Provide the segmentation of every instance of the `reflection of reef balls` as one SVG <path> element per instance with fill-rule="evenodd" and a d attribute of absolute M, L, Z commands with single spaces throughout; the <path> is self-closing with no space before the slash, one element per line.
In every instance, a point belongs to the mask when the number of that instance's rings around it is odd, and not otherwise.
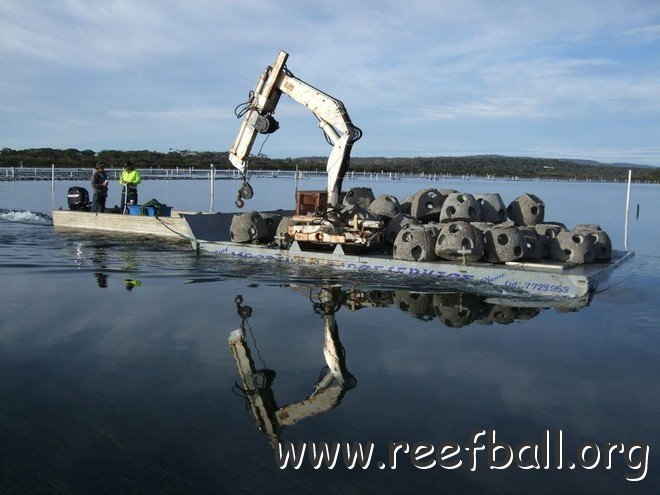
<path fill-rule="evenodd" d="M 419 318 L 430 317 L 434 317 L 432 310 L 433 295 L 431 294 L 418 293 L 405 291 L 394 291 L 394 304 L 402 311 L 410 313 L 413 316 Z"/>
<path fill-rule="evenodd" d="M 474 294 L 464 293 L 452 293 L 448 294 L 435 294 L 433 298 L 433 310 L 438 318 L 448 327 L 459 328 L 469 324 L 480 317 L 481 313 L 480 306 L 480 298 Z"/>
<path fill-rule="evenodd" d="M 487 314 L 484 315 L 485 319 L 486 319 L 499 324 L 508 324 L 512 323 L 516 320 L 518 313 L 518 309 L 512 307 L 500 305 L 492 305 L 489 310 Z"/>

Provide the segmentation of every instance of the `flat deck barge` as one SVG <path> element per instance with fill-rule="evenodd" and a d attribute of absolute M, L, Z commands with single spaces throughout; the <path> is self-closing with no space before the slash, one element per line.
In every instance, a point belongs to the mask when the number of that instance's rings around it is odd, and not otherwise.
<path fill-rule="evenodd" d="M 405 276 L 427 281 L 462 281 L 471 284 L 488 284 L 514 292 L 518 292 L 545 297 L 564 298 L 581 298 L 604 290 L 624 275 L 621 266 L 635 255 L 632 251 L 613 251 L 611 261 L 581 265 L 542 260 L 500 263 L 447 261 L 443 260 L 419 262 L 394 259 L 390 253 L 373 251 L 361 254 L 345 254 L 341 248 L 330 251 L 304 250 L 296 241 L 287 249 L 255 244 L 231 242 L 228 236 L 233 213 L 217 213 L 210 215 L 182 215 L 186 222 L 189 237 L 194 248 L 215 254 L 234 258 L 253 259 L 281 263 L 296 263 L 328 266 L 342 270 Z"/>

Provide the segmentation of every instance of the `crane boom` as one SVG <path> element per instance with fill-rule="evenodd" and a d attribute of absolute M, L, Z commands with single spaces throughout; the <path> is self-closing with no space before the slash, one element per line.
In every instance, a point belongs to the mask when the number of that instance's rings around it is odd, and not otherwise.
<path fill-rule="evenodd" d="M 236 115 L 244 118 L 235 141 L 229 153 L 230 162 L 246 177 L 250 152 L 258 134 L 270 134 L 278 129 L 279 125 L 273 116 L 281 95 L 285 94 L 311 111 L 316 117 L 327 140 L 333 147 L 328 159 L 326 168 L 328 175 L 328 209 L 336 209 L 339 205 L 339 196 L 344 175 L 350 164 L 350 154 L 352 146 L 362 135 L 362 131 L 353 124 L 342 102 L 295 77 L 285 66 L 289 55 L 281 50 L 275 62 L 263 72 L 243 109 Z M 241 193 L 239 190 L 239 202 Z"/>

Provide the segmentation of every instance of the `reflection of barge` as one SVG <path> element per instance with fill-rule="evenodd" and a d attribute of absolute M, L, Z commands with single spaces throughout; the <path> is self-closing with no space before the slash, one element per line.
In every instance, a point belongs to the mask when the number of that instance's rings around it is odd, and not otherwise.
<path fill-rule="evenodd" d="M 273 385 L 277 374 L 275 370 L 268 368 L 261 359 L 261 368 L 253 356 L 248 339 L 248 332 L 253 332 L 248 322 L 253 312 L 251 307 L 243 305 L 243 296 L 236 296 L 237 312 L 241 319 L 240 327 L 231 333 L 228 339 L 230 348 L 235 359 L 240 380 L 234 388 L 245 400 L 247 408 L 251 411 L 257 428 L 265 434 L 274 449 L 280 441 L 283 430 L 303 420 L 326 412 L 340 405 L 346 393 L 357 387 L 357 379 L 348 369 L 345 350 L 340 339 L 339 330 L 335 315 L 342 307 L 355 311 L 365 308 L 395 307 L 417 318 L 430 321 L 436 318 L 447 327 L 458 328 L 471 324 L 490 325 L 494 323 L 504 325 L 537 317 L 542 310 L 553 307 L 558 310 L 577 310 L 589 303 L 588 298 L 578 299 L 561 299 L 552 301 L 498 300 L 466 292 L 424 293 L 406 291 L 345 289 L 335 286 L 309 289 L 314 313 L 322 315 L 324 334 L 323 354 L 325 365 L 313 387 L 312 393 L 298 401 L 283 405 L 277 401 Z M 259 357 L 256 338 L 252 333 L 252 344 Z"/>
<path fill-rule="evenodd" d="M 261 260 L 280 263 L 298 263 L 329 266 L 334 268 L 355 272 L 404 276 L 431 283 L 436 287 L 444 281 L 459 281 L 469 283 L 485 283 L 515 292 L 518 291 L 544 297 L 560 297 L 580 298 L 606 289 L 619 277 L 621 265 L 633 256 L 633 252 L 614 251 L 610 261 L 585 265 L 574 265 L 544 260 L 533 262 L 522 261 L 499 264 L 484 262 L 465 262 L 440 260 L 428 262 L 396 260 L 389 253 L 374 251 L 362 254 L 346 254 L 339 248 L 334 251 L 305 250 L 296 241 L 288 249 L 256 244 L 230 242 L 230 225 L 234 214 L 218 213 L 209 215 L 183 215 L 194 248 L 229 257 Z"/>

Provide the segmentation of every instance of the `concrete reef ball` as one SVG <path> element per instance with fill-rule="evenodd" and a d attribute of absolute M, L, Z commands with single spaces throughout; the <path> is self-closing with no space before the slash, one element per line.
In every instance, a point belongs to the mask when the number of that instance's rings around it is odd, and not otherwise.
<path fill-rule="evenodd" d="M 587 233 L 576 231 L 562 231 L 557 234 L 552 243 L 550 256 L 552 260 L 579 264 L 592 263 L 595 259 L 596 251 L 593 238 Z"/>
<path fill-rule="evenodd" d="M 543 240 L 532 226 L 519 227 L 519 229 L 525 238 L 526 243 L 524 251 L 524 259 L 542 259 L 548 252 L 544 247 L 544 242 Z M 549 240 L 547 243 L 549 247 Z"/>
<path fill-rule="evenodd" d="M 358 205 L 364 208 L 368 208 L 371 203 L 374 199 L 374 195 L 371 188 L 361 187 L 354 187 L 349 190 L 344 197 L 343 202 L 344 206 Z"/>
<path fill-rule="evenodd" d="M 244 243 L 266 238 L 268 234 L 268 229 L 263 218 L 258 212 L 253 211 L 240 214 L 236 214 L 233 216 L 230 228 L 230 237 L 233 242 Z"/>
<path fill-rule="evenodd" d="M 374 199 L 374 201 L 369 205 L 368 210 L 377 218 L 386 222 L 389 221 L 401 212 L 401 208 L 398 200 L 395 196 L 389 195 L 380 195 Z"/>
<path fill-rule="evenodd" d="M 443 226 L 441 224 L 434 222 L 429 222 L 418 226 L 413 226 L 409 228 L 423 228 L 427 230 L 433 238 L 436 243 L 437 239 Z"/>
<path fill-rule="evenodd" d="M 480 218 L 482 222 L 501 223 L 507 220 L 506 206 L 505 206 L 499 193 L 482 193 L 474 196 L 480 207 Z"/>
<path fill-rule="evenodd" d="M 523 257 L 525 253 L 526 241 L 521 231 L 514 227 L 500 226 L 495 226 L 484 233 L 485 247 L 484 258 L 490 262 L 505 262 L 518 260 Z"/>
<path fill-rule="evenodd" d="M 465 193 L 451 193 L 445 198 L 440 215 L 440 222 L 446 222 L 460 220 L 477 222 L 481 220 L 481 209 L 479 204 L 473 195 Z"/>
<path fill-rule="evenodd" d="M 275 236 L 275 240 L 278 246 L 284 248 L 288 247 L 293 243 L 293 238 L 289 235 L 288 230 L 289 226 L 295 225 L 297 223 L 290 217 L 283 217 L 279 223 L 276 230 Z"/>
<path fill-rule="evenodd" d="M 608 234 L 597 224 L 583 224 L 579 225 L 576 225 L 573 230 L 579 232 L 587 234 L 594 240 L 595 260 L 601 261 L 605 261 L 610 259 L 612 255 L 612 249 L 611 240 Z"/>
<path fill-rule="evenodd" d="M 528 193 L 525 193 L 514 200 L 510 203 L 507 209 L 508 217 L 513 221 L 516 226 L 535 225 L 543 222 L 544 220 L 545 206 L 543 201 L 536 196 Z"/>
<path fill-rule="evenodd" d="M 411 214 L 411 208 L 412 204 L 413 196 L 406 196 L 400 203 L 400 213 L 403 213 L 409 215 Z"/>
<path fill-rule="evenodd" d="M 395 240 L 393 250 L 393 258 L 396 259 L 412 261 L 429 261 L 436 260 L 435 249 L 435 243 L 438 237 L 434 237 L 433 232 L 429 229 L 417 227 L 401 230 Z"/>
<path fill-rule="evenodd" d="M 270 241 L 273 240 L 276 234 L 278 226 L 282 219 L 282 214 L 275 212 L 260 212 L 260 214 L 264 220 L 267 228 L 267 234 L 266 238 Z"/>
<path fill-rule="evenodd" d="M 344 207 L 341 211 L 341 216 L 342 220 L 345 224 L 353 226 L 354 220 L 357 215 L 358 220 L 376 220 L 377 218 L 367 209 L 354 203 L 354 205 Z"/>
<path fill-rule="evenodd" d="M 464 259 L 471 262 L 477 261 L 482 258 L 484 249 L 483 238 L 482 232 L 467 222 L 463 221 L 458 221 L 445 224 L 438 237 L 435 248 L 435 252 L 438 257 L 449 260 L 460 260 Z M 459 250 L 464 252 L 468 250 L 472 252 L 468 254 L 459 254 Z"/>
<path fill-rule="evenodd" d="M 446 195 L 441 194 L 437 189 L 425 189 L 419 191 L 413 196 L 411 206 L 411 216 L 418 218 L 424 221 L 434 220 L 438 220 Z"/>
<path fill-rule="evenodd" d="M 384 236 L 387 243 L 393 245 L 397 236 L 402 229 L 405 229 L 415 225 L 421 225 L 421 221 L 409 215 L 400 213 L 391 220 L 387 225 Z"/>
<path fill-rule="evenodd" d="M 534 229 L 539 237 L 542 247 L 542 258 L 550 258 L 550 254 L 553 242 L 554 239 L 559 232 L 567 230 L 564 224 L 559 222 L 545 222 L 533 226 Z"/>
<path fill-rule="evenodd" d="M 495 224 L 488 222 L 480 221 L 482 222 L 470 222 L 471 225 L 482 232 L 482 234 L 484 233 L 491 228 L 495 226 Z"/>

